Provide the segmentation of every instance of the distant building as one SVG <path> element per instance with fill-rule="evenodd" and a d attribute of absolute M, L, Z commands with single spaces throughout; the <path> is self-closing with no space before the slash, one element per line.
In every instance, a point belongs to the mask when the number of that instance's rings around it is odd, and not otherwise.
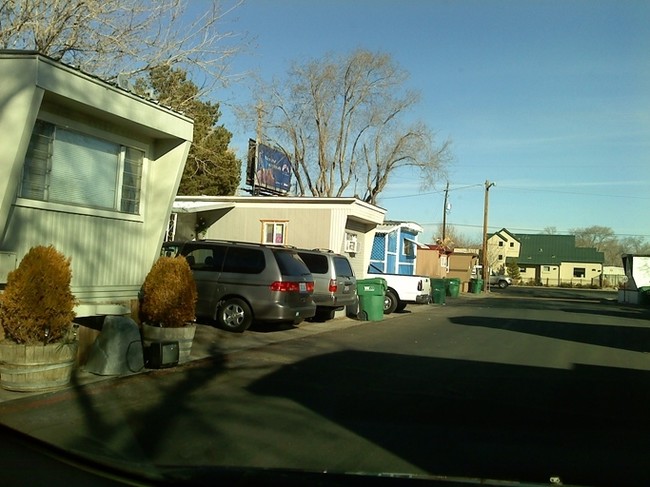
<path fill-rule="evenodd" d="M 551 286 L 602 286 L 604 254 L 593 248 L 576 247 L 575 235 L 529 234 L 514 234 L 503 228 L 488 238 L 488 264 L 494 270 L 502 272 L 509 263 L 514 263 L 518 265 L 522 283 L 532 283 Z"/>
<path fill-rule="evenodd" d="M 619 302 L 638 304 L 650 305 L 650 255 L 628 254 L 622 255 L 623 266 L 626 277 L 626 281 L 623 287 L 619 292 Z"/>

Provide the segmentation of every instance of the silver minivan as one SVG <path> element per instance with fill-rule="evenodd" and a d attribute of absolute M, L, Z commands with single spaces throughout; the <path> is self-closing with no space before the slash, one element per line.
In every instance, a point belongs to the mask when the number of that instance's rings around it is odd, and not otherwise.
<path fill-rule="evenodd" d="M 316 313 L 314 317 L 314 321 L 324 321 L 333 318 L 336 310 L 340 310 L 349 306 L 356 308 L 358 301 L 355 274 L 347 257 L 329 250 L 314 249 L 310 250 L 298 249 L 297 253 L 309 268 L 314 280 L 314 288 L 313 299 L 317 306 Z"/>
<path fill-rule="evenodd" d="M 226 330 L 234 332 L 243 332 L 254 322 L 283 322 L 297 324 L 315 315 L 316 307 L 312 298 L 314 282 L 310 271 L 294 249 L 253 243 L 211 240 L 200 240 L 180 243 L 168 242 L 163 246 L 163 254 L 167 253 L 166 247 L 185 257 L 190 265 L 196 283 L 198 296 L 196 311 L 197 317 L 205 317 L 216 321 L 217 325 Z"/>

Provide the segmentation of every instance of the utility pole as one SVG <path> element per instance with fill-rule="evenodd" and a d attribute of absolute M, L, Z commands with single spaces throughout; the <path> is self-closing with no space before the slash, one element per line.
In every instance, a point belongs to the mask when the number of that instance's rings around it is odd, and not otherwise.
<path fill-rule="evenodd" d="M 443 244 L 444 243 L 446 236 L 446 218 L 448 207 L 448 200 L 449 182 L 447 181 L 446 185 L 444 202 L 443 211 L 442 237 Z"/>
<path fill-rule="evenodd" d="M 484 216 L 483 230 L 482 257 L 482 271 L 484 289 L 488 290 L 489 286 L 487 244 L 488 213 L 489 197 L 489 189 L 496 184 L 487 180 L 485 182 Z"/>
<path fill-rule="evenodd" d="M 259 100 L 256 106 L 257 116 L 256 138 L 255 149 L 255 157 L 254 155 L 255 166 L 253 169 L 253 175 L 252 182 L 253 180 L 252 191 L 252 196 L 256 196 L 260 189 L 256 189 L 260 182 L 257 175 L 258 174 L 259 156 L 259 146 L 261 142 L 262 136 L 263 110 L 263 105 L 261 100 Z"/>

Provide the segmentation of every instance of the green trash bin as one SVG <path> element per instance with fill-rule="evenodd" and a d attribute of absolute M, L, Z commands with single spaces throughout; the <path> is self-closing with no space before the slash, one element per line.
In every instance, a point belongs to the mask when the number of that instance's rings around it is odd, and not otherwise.
<path fill-rule="evenodd" d="M 359 319 L 369 321 L 380 321 L 383 319 L 384 301 L 384 296 L 387 289 L 387 284 L 385 279 L 381 278 L 371 278 L 365 279 L 357 280 L 357 293 L 359 297 Z"/>
<path fill-rule="evenodd" d="M 447 295 L 451 297 L 458 297 L 460 293 L 461 279 L 459 278 L 449 278 L 446 280 L 447 284 Z"/>
<path fill-rule="evenodd" d="M 446 287 L 446 283 L 445 279 L 439 278 L 431 278 L 431 288 L 432 302 L 435 304 L 445 304 Z"/>
<path fill-rule="evenodd" d="M 475 278 L 470 280 L 470 292 L 475 293 L 473 294 L 478 294 L 482 291 L 483 287 L 483 281 L 484 280 Z"/>

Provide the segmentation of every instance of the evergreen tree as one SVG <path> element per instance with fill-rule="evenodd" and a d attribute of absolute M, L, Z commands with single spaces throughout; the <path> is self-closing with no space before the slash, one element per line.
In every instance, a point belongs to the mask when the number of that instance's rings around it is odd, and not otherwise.
<path fill-rule="evenodd" d="M 148 79 L 139 81 L 135 90 L 142 94 L 151 88 L 156 99 L 164 106 L 169 106 L 194 120 L 194 137 L 178 192 L 181 195 L 233 195 L 240 184 L 241 162 L 229 148 L 232 135 L 223 125 L 217 125 L 220 115 L 219 104 L 199 100 L 199 89 L 192 81 L 188 80 L 186 72 L 166 66 L 161 66 L 150 70 Z"/>
<path fill-rule="evenodd" d="M 507 266 L 507 275 L 513 279 L 514 280 L 518 280 L 521 278 L 519 268 L 519 266 L 517 262 L 508 262 L 506 268 Z"/>

